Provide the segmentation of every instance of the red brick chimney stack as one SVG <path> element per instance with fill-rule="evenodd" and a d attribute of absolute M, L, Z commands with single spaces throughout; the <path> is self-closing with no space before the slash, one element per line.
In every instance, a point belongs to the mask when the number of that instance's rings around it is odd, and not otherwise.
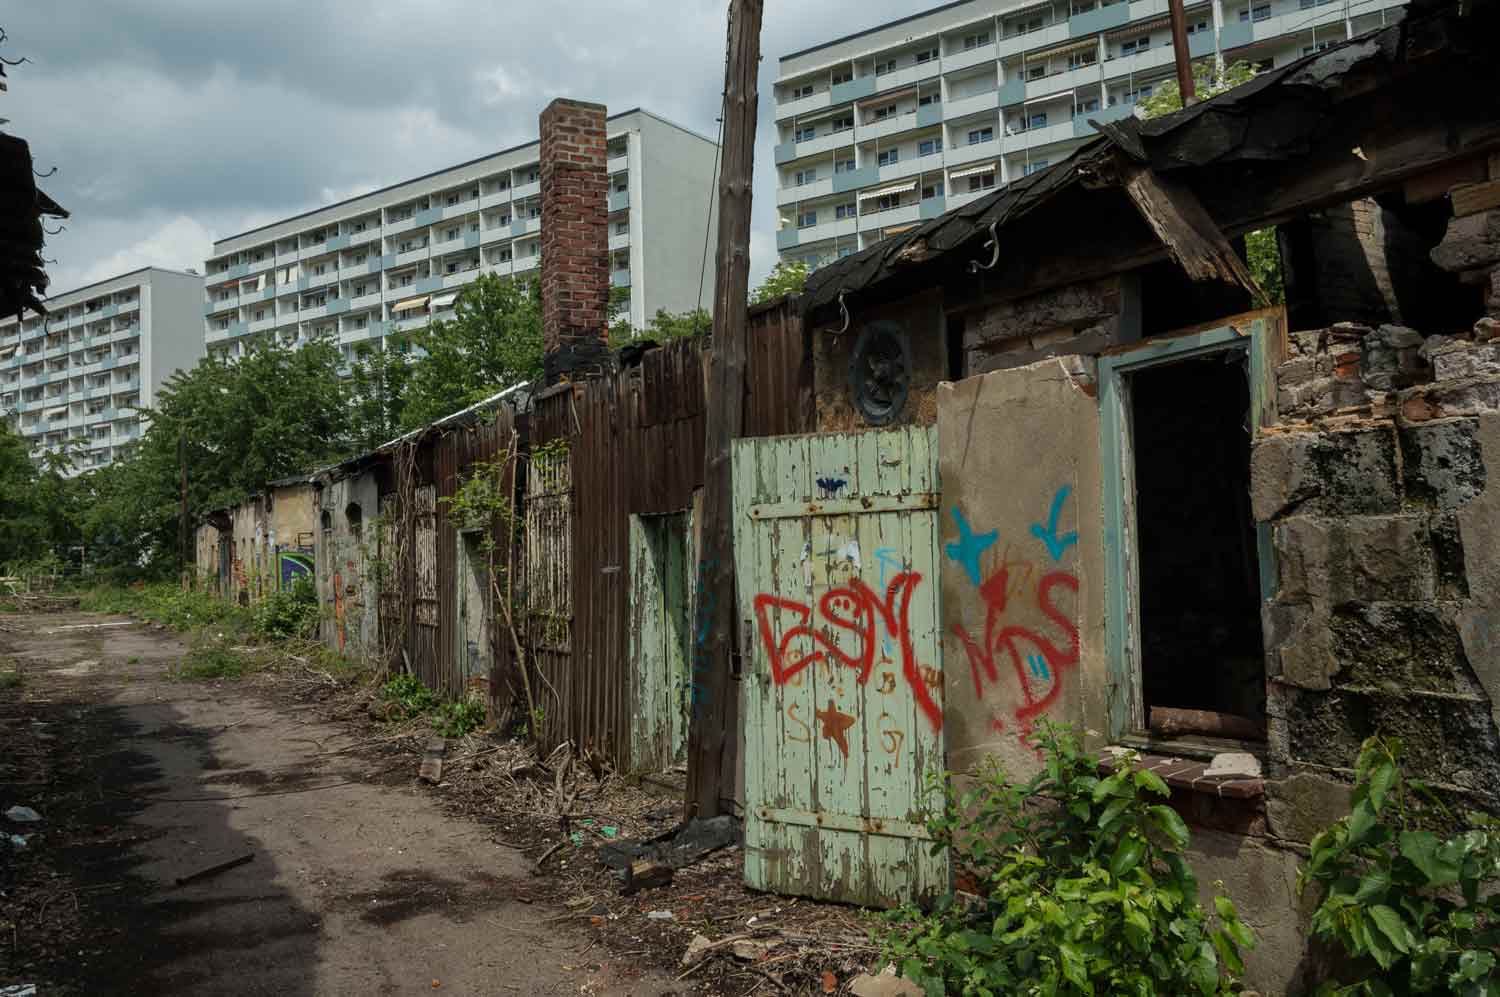
<path fill-rule="evenodd" d="M 608 302 L 610 283 L 608 260 L 606 105 L 560 98 L 552 101 L 540 116 L 541 258 L 540 264 L 546 380 L 550 384 L 575 379 L 609 367 L 608 334 Z"/>

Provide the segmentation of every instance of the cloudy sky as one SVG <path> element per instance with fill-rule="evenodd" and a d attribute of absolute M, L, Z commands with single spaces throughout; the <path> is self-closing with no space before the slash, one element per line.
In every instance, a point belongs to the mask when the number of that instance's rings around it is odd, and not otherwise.
<path fill-rule="evenodd" d="M 9 38 L 0 54 L 31 61 L 9 71 L 10 93 L 0 95 L 4 128 L 30 142 L 38 171 L 58 168 L 41 186 L 73 213 L 65 232 L 48 240 L 52 291 L 59 292 L 144 265 L 201 268 L 214 240 L 275 219 L 534 139 L 538 113 L 554 95 L 601 101 L 615 111 L 640 106 L 707 135 L 717 134 L 728 0 L 572 0 L 567 4 L 514 0 L 365 0 L 30 0 L 8 6 L 0 21 Z M 778 56 L 932 5 L 906 0 L 836 0 L 826 5 L 767 0 L 763 28 L 751 278 L 757 281 L 775 263 L 772 86 Z"/>

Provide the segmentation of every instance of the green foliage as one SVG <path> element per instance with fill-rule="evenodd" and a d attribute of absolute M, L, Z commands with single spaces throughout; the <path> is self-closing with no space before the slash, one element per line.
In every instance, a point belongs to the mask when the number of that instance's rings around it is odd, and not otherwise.
<path fill-rule="evenodd" d="M 225 633 L 200 630 L 188 652 L 170 674 L 174 678 L 188 680 L 238 679 L 260 668 L 259 659 L 246 649 L 237 650 Z"/>
<path fill-rule="evenodd" d="M 1247 266 L 1271 304 L 1282 304 L 1285 300 L 1280 251 L 1275 228 L 1266 228 L 1248 232 L 1245 237 Z"/>
<path fill-rule="evenodd" d="M 1201 101 L 1218 95 L 1253 79 L 1258 71 L 1254 65 L 1246 61 L 1237 61 L 1226 65 L 1222 75 L 1216 74 L 1213 60 L 1200 60 L 1192 65 L 1196 96 Z M 1182 109 L 1183 105 L 1180 89 L 1174 76 L 1157 84 L 1151 96 L 1139 102 L 1137 106 L 1142 118 L 1154 118 Z"/>
<path fill-rule="evenodd" d="M 157 583 L 133 588 L 106 586 L 92 589 L 81 595 L 80 610 L 91 612 L 130 615 L 160 623 L 179 632 L 210 625 L 241 629 L 249 619 L 249 611 L 229 604 L 206 592 L 198 590 L 184 590 L 174 583 Z"/>
<path fill-rule="evenodd" d="M 412 343 L 427 354 L 410 366 L 399 403 L 400 425 L 403 430 L 415 429 L 467 407 L 513 385 L 533 380 L 541 375 L 543 354 L 539 281 L 519 282 L 492 274 L 481 274 L 461 291 L 452 320 L 440 320 L 412 334 Z"/>
<path fill-rule="evenodd" d="M 750 293 L 750 305 L 758 304 L 787 295 L 801 294 L 811 270 L 807 263 L 800 261 L 785 260 L 777 263 L 764 281 Z"/>
<path fill-rule="evenodd" d="M 0 668 L 0 690 L 15 690 L 21 688 L 25 682 L 25 675 L 14 662 L 9 662 L 6 667 Z"/>
<path fill-rule="evenodd" d="M 1446 812 L 1421 782 L 1403 776 L 1400 741 L 1376 736 L 1365 741 L 1357 761 L 1351 813 L 1314 837 L 1308 862 L 1299 875 L 1299 892 L 1313 882 L 1322 886 L 1322 899 L 1311 920 L 1314 937 L 1335 942 L 1353 959 L 1356 978 L 1349 983 L 1324 982 L 1319 995 L 1465 995 L 1471 997 L 1500 994 L 1500 821 L 1480 813 L 1469 814 L 1469 828 L 1444 837 L 1430 829 L 1431 819 Z"/>
<path fill-rule="evenodd" d="M 41 558 L 52 557 L 78 540 L 75 493 L 63 476 L 67 463 L 65 459 L 50 459 L 39 466 L 30 456 L 26 440 L 14 431 L 7 420 L 0 418 L 0 566 L 34 562 Z"/>
<path fill-rule="evenodd" d="M 640 340 L 648 340 L 663 344 L 710 333 L 712 329 L 712 315 L 702 308 L 677 314 L 660 308 L 643 330 L 637 330 L 624 318 L 611 324 L 609 342 L 611 349 L 618 349 Z"/>
<path fill-rule="evenodd" d="M 431 717 L 431 723 L 435 732 L 445 737 L 461 737 L 484 726 L 486 722 L 486 712 L 483 704 L 474 700 L 469 700 L 443 703 L 436 707 Z"/>
<path fill-rule="evenodd" d="M 388 715 L 400 719 L 415 717 L 428 712 L 438 705 L 438 698 L 416 676 L 409 673 L 403 673 L 393 677 L 382 686 L 380 695 L 392 708 Z"/>
<path fill-rule="evenodd" d="M 503 457 L 491 462 L 477 461 L 469 467 L 463 481 L 452 496 L 443 497 L 438 500 L 446 507 L 449 520 L 461 529 L 487 529 L 497 524 L 509 527 L 512 521 L 512 500 L 507 484 L 506 469 L 509 463 L 509 457 Z M 488 554 L 493 548 L 493 539 L 487 532 L 482 541 L 482 549 Z"/>
<path fill-rule="evenodd" d="M 1045 757 L 1044 769 L 1026 783 L 1012 783 L 992 761 L 962 793 L 951 776 L 935 781 L 944 805 L 927 820 L 935 851 L 944 850 L 979 883 L 982 896 L 970 902 L 947 897 L 928 915 L 909 908 L 895 913 L 883 936 L 884 955 L 930 995 L 1209 995 L 1235 992 L 1235 976 L 1243 971 L 1241 952 L 1255 941 L 1227 896 L 1215 897 L 1215 917 L 1200 908 L 1197 882 L 1184 857 L 1189 831 L 1180 816 L 1162 801 L 1169 790 L 1157 775 L 1123 761 L 1112 774 L 1101 776 L 1098 759 L 1081 751 L 1074 734 L 1065 728 L 1043 723 L 1035 737 Z"/>
<path fill-rule="evenodd" d="M 348 383 L 354 430 L 353 446 L 356 451 L 373 450 L 402 434 L 402 419 L 413 370 L 418 362 L 409 351 L 409 343 L 403 338 L 393 337 L 384 341 L 367 340 L 356 345 Z"/>
<path fill-rule="evenodd" d="M 309 637 L 314 631 L 320 617 L 315 585 L 310 577 L 297 577 L 290 588 L 276 591 L 264 598 L 254 610 L 252 629 L 259 636 L 276 639 Z"/>

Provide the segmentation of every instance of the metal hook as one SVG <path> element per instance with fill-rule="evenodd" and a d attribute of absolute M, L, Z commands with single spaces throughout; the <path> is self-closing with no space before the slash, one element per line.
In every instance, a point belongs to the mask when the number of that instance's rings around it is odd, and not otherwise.
<path fill-rule="evenodd" d="M 851 322 L 851 315 L 845 303 L 845 298 L 847 294 L 846 290 L 840 289 L 838 296 L 838 303 L 843 319 L 841 327 L 833 335 L 841 335 L 849 330 Z"/>
<path fill-rule="evenodd" d="M 46 173 L 37 172 L 33 167 L 33 172 L 36 177 L 44 179 L 49 178 L 55 174 L 58 170 L 58 166 L 54 166 Z"/>
<path fill-rule="evenodd" d="M 48 230 L 43 225 L 43 230 L 46 235 L 51 236 L 59 235 L 67 230 L 65 225 L 60 225 L 56 231 Z"/>
<path fill-rule="evenodd" d="M 969 271 L 974 274 L 995 268 L 998 264 L 1000 256 L 1000 251 L 996 229 L 999 223 L 999 219 L 995 219 L 988 226 L 990 239 L 983 245 L 993 252 L 989 263 L 980 263 L 977 259 L 969 262 Z"/>

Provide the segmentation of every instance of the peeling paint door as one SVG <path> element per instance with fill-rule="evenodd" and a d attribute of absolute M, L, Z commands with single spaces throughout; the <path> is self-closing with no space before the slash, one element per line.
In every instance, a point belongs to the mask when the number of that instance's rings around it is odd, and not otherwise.
<path fill-rule="evenodd" d="M 631 515 L 630 520 L 629 631 L 633 691 L 631 766 L 636 771 L 663 771 L 684 759 L 687 735 L 690 661 L 691 603 L 691 514 L 685 512 L 661 515 Z"/>
<path fill-rule="evenodd" d="M 414 640 L 413 668 L 420 668 L 419 662 L 436 662 L 438 617 L 437 579 L 436 488 L 432 485 L 425 485 L 415 489 L 414 544 L 414 578 L 415 588 L 413 604 Z"/>
<path fill-rule="evenodd" d="M 733 450 L 736 579 L 746 654 L 745 692 L 746 882 L 755 889 L 881 906 L 933 897 L 949 888 L 947 856 L 932 856 L 922 820 L 927 775 L 944 769 L 937 563 L 938 452 L 933 428 L 910 427 L 886 431 L 740 440 Z"/>

